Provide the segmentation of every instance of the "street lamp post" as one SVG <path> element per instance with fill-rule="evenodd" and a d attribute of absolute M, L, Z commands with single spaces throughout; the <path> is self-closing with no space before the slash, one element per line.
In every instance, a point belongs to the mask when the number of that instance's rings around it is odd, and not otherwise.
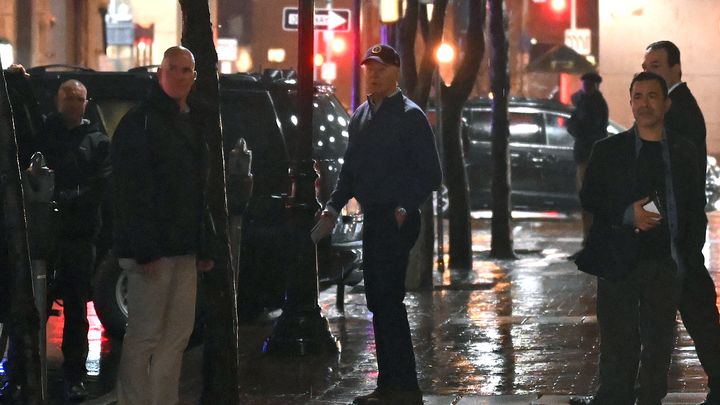
<path fill-rule="evenodd" d="M 298 117 L 299 137 L 297 151 L 291 162 L 289 172 L 292 184 L 291 193 L 286 204 L 289 229 L 289 248 L 293 259 L 288 272 L 288 281 L 282 315 L 278 318 L 271 335 L 265 341 L 262 352 L 276 354 L 299 355 L 328 353 L 333 355 L 339 351 L 339 344 L 330 331 L 328 321 L 321 313 L 318 303 L 319 292 L 317 266 L 317 251 L 309 236 L 314 223 L 314 216 L 319 207 L 315 193 L 314 184 L 317 176 L 314 170 L 312 155 L 313 129 L 312 122 L 314 89 L 313 76 L 314 0 L 299 0 L 298 46 L 299 50 L 298 73 Z"/>
<path fill-rule="evenodd" d="M 436 100 L 436 131 L 437 147 L 441 162 L 444 162 L 443 143 L 443 127 L 442 104 L 443 79 L 440 70 L 442 64 L 450 63 L 454 58 L 454 48 L 446 43 L 442 43 L 436 51 L 435 55 L 437 62 L 435 78 Z M 443 272 L 445 268 L 444 257 L 444 237 L 443 206 L 442 189 L 436 192 L 436 210 L 437 232 L 437 264 L 439 272 Z"/>

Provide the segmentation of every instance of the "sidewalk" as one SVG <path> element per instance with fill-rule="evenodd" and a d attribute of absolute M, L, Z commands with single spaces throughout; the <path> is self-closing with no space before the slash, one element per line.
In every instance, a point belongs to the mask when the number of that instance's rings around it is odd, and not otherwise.
<path fill-rule="evenodd" d="M 517 224 L 515 231 L 515 247 L 520 259 L 512 261 L 488 260 L 489 221 L 475 220 L 473 236 L 475 263 L 471 272 L 436 273 L 434 291 L 408 293 L 406 300 L 416 353 L 420 384 L 426 404 L 535 404 L 539 405 L 566 404 L 568 396 L 592 393 L 597 383 L 596 365 L 598 344 L 595 314 L 595 279 L 580 272 L 565 258 L 580 247 L 578 220 L 527 220 Z M 241 327 L 239 332 L 241 351 L 239 404 L 265 405 L 324 404 L 349 404 L 355 396 L 371 391 L 375 387 L 376 370 L 371 315 L 366 308 L 361 285 L 347 288 L 344 315 L 335 309 L 335 288 L 321 292 L 320 305 L 342 347 L 338 357 L 287 358 L 263 355 L 260 350 L 263 341 L 271 332 L 274 312 L 263 320 Z M 678 320 L 678 339 L 669 376 L 669 394 L 663 404 L 696 404 L 703 401 L 705 393 L 705 378 L 686 332 Z M 187 352 L 183 372 L 184 405 L 196 403 L 201 389 L 202 349 L 197 348 Z M 99 378 L 92 382 L 99 397 L 86 404 L 109 404 L 116 400 L 108 385 L 113 379 L 113 361 L 104 358 Z M 715 264 L 718 249 L 714 239 L 705 252 L 709 262 Z M 709 239 L 717 233 L 712 227 Z"/>

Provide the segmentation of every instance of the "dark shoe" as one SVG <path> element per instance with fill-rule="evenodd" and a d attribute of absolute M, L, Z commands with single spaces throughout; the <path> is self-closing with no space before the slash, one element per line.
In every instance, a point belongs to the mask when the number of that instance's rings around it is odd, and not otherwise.
<path fill-rule="evenodd" d="M 79 382 L 70 383 L 66 383 L 65 388 L 65 398 L 69 401 L 77 402 L 84 400 L 87 396 L 87 392 L 83 382 L 79 380 Z"/>
<path fill-rule="evenodd" d="M 369 394 L 364 395 L 356 397 L 353 402 L 354 405 L 359 405 L 372 404 L 376 402 L 370 402 L 379 399 L 381 395 L 380 390 L 377 388 Z"/>
<path fill-rule="evenodd" d="M 8 404 L 23 403 L 22 399 L 23 394 L 21 385 L 13 383 L 8 381 L 0 387 L 0 404 Z"/>
<path fill-rule="evenodd" d="M 355 398 L 353 404 L 358 405 L 423 405 L 422 394 L 421 390 L 396 390 L 380 391 L 379 389 L 375 389 L 372 393 Z"/>
<path fill-rule="evenodd" d="M 567 260 L 570 261 L 575 261 L 578 257 L 582 251 L 582 249 L 578 251 L 568 256 L 567 255 Z"/>
<path fill-rule="evenodd" d="M 597 404 L 593 396 L 571 396 L 569 400 L 569 404 L 572 405 L 595 405 Z"/>

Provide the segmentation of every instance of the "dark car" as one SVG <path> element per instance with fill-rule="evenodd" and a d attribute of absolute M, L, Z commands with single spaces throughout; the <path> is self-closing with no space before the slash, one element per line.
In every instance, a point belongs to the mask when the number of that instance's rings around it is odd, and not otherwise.
<path fill-rule="evenodd" d="M 566 124 L 572 112 L 572 108 L 549 100 L 535 99 L 514 99 L 509 100 L 509 148 L 511 168 L 511 201 L 513 210 L 574 212 L 579 209 L 575 178 L 576 167 L 573 157 L 573 139 L 566 129 Z M 475 210 L 489 209 L 492 205 L 491 186 L 493 168 L 491 153 L 491 99 L 475 99 L 466 104 L 462 118 L 465 124 L 467 146 L 466 164 L 470 188 L 471 208 Z M 706 183 L 707 187 L 708 206 L 712 207 L 720 196 L 720 171 L 713 158 L 709 157 Z M 610 120 L 607 130 L 609 135 L 614 135 L 626 129 Z"/>
<path fill-rule="evenodd" d="M 295 100 L 296 82 L 292 72 L 274 70 L 258 74 L 233 74 L 220 76 L 220 89 L 224 150 L 227 165 L 233 149 L 243 141 L 252 153 L 252 193 L 247 201 L 237 201 L 247 191 L 237 189 L 239 183 L 227 180 L 229 207 L 242 207 L 242 226 L 232 230 L 241 230 L 239 252 L 238 302 L 240 314 L 250 319 L 267 307 L 278 308 L 283 302 L 287 273 L 294 266 L 285 246 L 288 241 L 285 204 L 290 187 L 288 168 L 298 138 Z M 140 68 L 130 72 L 97 72 L 85 69 L 52 68 L 38 67 L 29 70 L 30 83 L 42 113 L 46 114 L 54 110 L 54 96 L 60 84 L 69 79 L 77 79 L 86 85 L 91 100 L 86 114 L 89 119 L 100 124 L 111 138 L 121 118 L 130 108 L 146 98 L 156 74 Z M 318 198 L 323 205 L 334 185 L 347 143 L 348 114 L 333 94 L 332 87 L 318 85 L 315 89 L 313 125 L 315 170 L 321 175 L 315 185 Z M 358 209 L 344 212 L 331 238 L 318 245 L 319 274 L 321 283 L 327 284 L 341 280 L 360 265 L 362 216 Z M 98 252 L 110 252 L 97 268 L 95 288 L 95 304 L 98 315 L 107 331 L 116 335 L 123 335 L 127 315 L 126 298 L 126 279 L 109 249 L 111 242 L 110 226 L 106 226 L 101 236 Z M 106 224 L 113 216 L 106 212 Z"/>

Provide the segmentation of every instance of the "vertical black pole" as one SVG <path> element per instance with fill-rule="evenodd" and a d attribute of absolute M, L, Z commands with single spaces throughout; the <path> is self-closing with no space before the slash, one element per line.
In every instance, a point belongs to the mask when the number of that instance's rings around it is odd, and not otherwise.
<path fill-rule="evenodd" d="M 362 10 L 361 0 L 354 0 L 353 7 L 353 12 L 351 22 L 351 28 L 353 40 L 352 77 L 351 111 L 355 111 L 360 104 L 361 95 L 360 82 L 360 69 L 361 47 L 361 37 L 360 33 L 361 15 L 361 8 Z"/>
<path fill-rule="evenodd" d="M 288 249 L 294 259 L 289 265 L 287 290 L 282 314 L 276 323 L 271 336 L 265 340 L 263 352 L 274 354 L 297 355 L 329 353 L 337 353 L 339 349 L 337 342 L 330 331 L 327 319 L 322 316 L 318 303 L 318 293 L 317 252 L 310 238 L 310 231 L 314 224 L 314 217 L 319 207 L 315 194 L 314 183 L 317 176 L 313 167 L 312 153 L 313 131 L 312 121 L 314 88 L 313 77 L 313 65 L 314 0 L 299 0 L 298 47 L 299 51 L 298 74 L 299 137 L 296 152 L 290 164 L 291 190 L 286 206 L 288 218 Z"/>
<path fill-rule="evenodd" d="M 25 210 L 18 157 L 17 141 L 12 119 L 12 111 L 4 72 L 0 69 L 0 198 L 2 207 L 1 211 L 0 226 L 6 238 L 8 259 L 8 270 L 11 275 L 10 334 L 19 352 L 15 360 L 23 362 L 24 372 L 19 379 L 26 396 L 23 400 L 23 404 L 33 405 L 45 403 L 42 379 L 41 363 L 39 351 L 39 331 L 40 319 L 34 300 L 33 282 L 30 261 Z"/>
<path fill-rule="evenodd" d="M 440 73 L 439 63 L 435 71 L 435 86 L 436 96 L 435 100 L 436 106 L 436 134 L 438 153 L 442 162 L 444 161 L 443 144 L 443 133 L 442 98 L 442 79 Z M 437 268 L 440 273 L 444 272 L 445 268 L 444 257 L 444 237 L 443 218 L 444 214 L 442 210 L 442 186 L 441 189 L 436 191 L 437 201 L 436 199 L 437 241 Z"/>

